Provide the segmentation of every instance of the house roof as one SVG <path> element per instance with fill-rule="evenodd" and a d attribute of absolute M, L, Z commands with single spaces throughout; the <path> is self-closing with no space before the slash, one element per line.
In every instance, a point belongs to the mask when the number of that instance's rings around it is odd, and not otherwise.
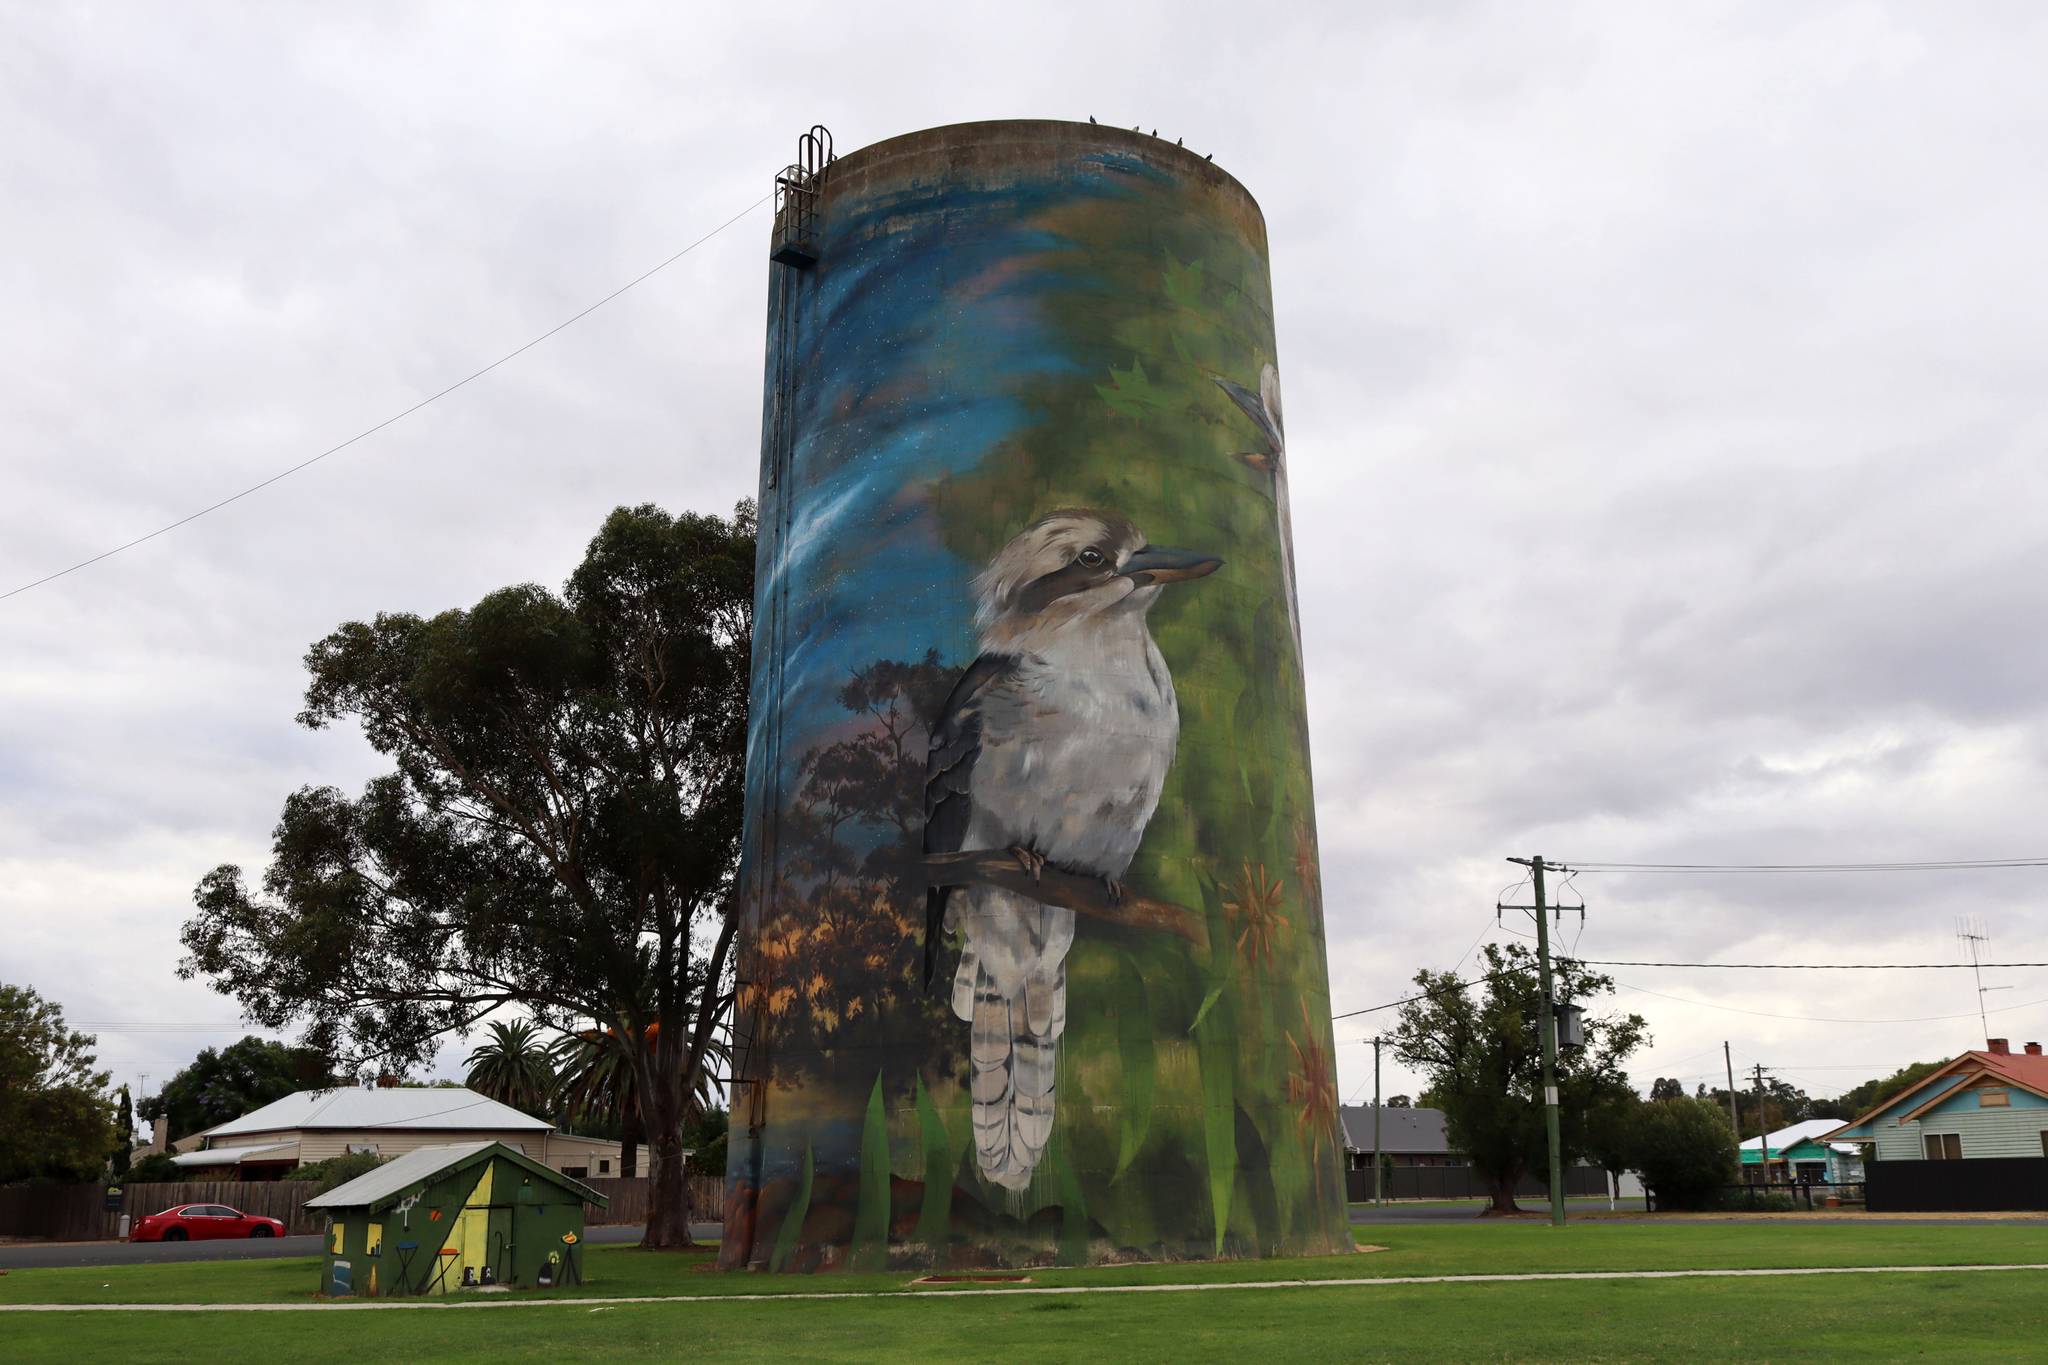
<path fill-rule="evenodd" d="M 1773 1154 L 1782 1153 L 1785 1149 L 1809 1141 L 1819 1141 L 1822 1136 L 1842 1126 L 1840 1121 L 1829 1118 L 1802 1121 L 1769 1134 L 1769 1147 Z M 1740 1147 L 1746 1151 L 1761 1153 L 1762 1138 L 1752 1138 L 1741 1142 Z"/>
<path fill-rule="evenodd" d="M 175 1155 L 170 1158 L 171 1163 L 180 1167 L 205 1167 L 229 1165 L 260 1155 L 296 1151 L 298 1145 L 297 1141 L 284 1141 L 251 1146 L 209 1149 Z"/>
<path fill-rule="evenodd" d="M 304 1129 L 508 1130 L 546 1131 L 553 1125 L 465 1088 L 394 1087 L 390 1088 L 348 1088 L 300 1091 L 205 1131 L 209 1140 L 241 1134 Z"/>
<path fill-rule="evenodd" d="M 1958 1075 L 1988 1074 L 2048 1099 L 2048 1056 L 2022 1053 L 2018 1054 L 1973 1050 L 1965 1052 L 1911 1086 L 1893 1095 L 1854 1119 L 1831 1130 L 1829 1135 L 1862 1125 L 1910 1100 L 1943 1079 Z"/>
<path fill-rule="evenodd" d="M 396 1200 L 409 1190 L 446 1172 L 496 1156 L 506 1159 L 588 1201 L 604 1206 L 609 1200 L 582 1182 L 552 1169 L 499 1142 L 487 1141 L 416 1148 L 380 1165 L 365 1174 L 305 1201 L 304 1207 L 363 1207 L 373 1211 Z"/>
<path fill-rule="evenodd" d="M 1449 1154 L 1444 1112 L 1430 1108 L 1384 1107 L 1380 1108 L 1380 1150 L 1393 1153 Z M 1340 1116 L 1347 1144 L 1351 1150 L 1371 1152 L 1374 1146 L 1374 1106 L 1340 1106 Z"/>

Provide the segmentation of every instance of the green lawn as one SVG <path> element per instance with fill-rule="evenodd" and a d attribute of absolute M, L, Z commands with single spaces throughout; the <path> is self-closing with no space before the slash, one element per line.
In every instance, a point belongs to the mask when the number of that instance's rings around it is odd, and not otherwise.
<path fill-rule="evenodd" d="M 2048 1333 L 2048 1274 L 2023 1272 L 1783 1279 L 1409 1286 L 1100 1296 L 761 1302 L 703 1301 L 654 1306 L 316 1314 L 29 1314 L 0 1316 L 0 1355 L 16 1361 L 200 1358 L 212 1365 L 285 1360 L 561 1361 L 578 1359 L 805 1360 L 1003 1359 L 1007 1361 L 1178 1361 L 1256 1357 L 1284 1361 L 1435 1360 L 1892 1360 L 1915 1358 L 2010 1360 L 2033 1356 Z"/>
<path fill-rule="evenodd" d="M 1558 1230 L 1540 1222 L 1488 1223 L 1356 1228 L 1359 1241 L 1388 1249 L 1354 1256 L 1033 1271 L 1035 1285 L 1122 1284 L 1602 1270 L 1820 1266 L 2048 1263 L 2048 1224 L 1964 1226 L 1780 1222 L 1723 1224 L 1585 1223 Z M 307 1259 L 19 1270 L 0 1278 L 0 1303 L 309 1302 L 318 1283 L 317 1260 Z M 621 1246 L 588 1247 L 585 1286 L 552 1292 L 555 1297 L 764 1294 L 829 1290 L 900 1291 L 910 1277 L 906 1273 L 801 1277 L 716 1273 L 709 1253 L 657 1253 Z"/>

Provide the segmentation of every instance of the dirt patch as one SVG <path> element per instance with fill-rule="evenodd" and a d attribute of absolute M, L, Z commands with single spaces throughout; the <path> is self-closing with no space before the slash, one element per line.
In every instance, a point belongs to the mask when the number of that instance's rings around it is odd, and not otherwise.
<path fill-rule="evenodd" d="M 911 1281 L 911 1285 L 950 1284 L 966 1283 L 979 1284 L 1028 1284 L 1032 1282 L 1030 1276 L 1025 1274 L 983 1273 L 945 1273 L 924 1276 Z"/>
<path fill-rule="evenodd" d="M 1381 1252 L 1386 1251 L 1390 1248 L 1382 1245 L 1370 1244 L 1360 1244 L 1355 1247 L 1356 1251 L 1362 1253 Z"/>

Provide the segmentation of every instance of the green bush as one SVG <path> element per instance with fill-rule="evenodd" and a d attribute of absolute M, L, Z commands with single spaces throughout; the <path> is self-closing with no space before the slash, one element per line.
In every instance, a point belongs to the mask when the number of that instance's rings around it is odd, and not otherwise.
<path fill-rule="evenodd" d="M 1695 1209 L 1711 1207 L 1723 1187 L 1736 1179 L 1739 1171 L 1738 1149 L 1723 1112 L 1714 1104 L 1696 1099 L 1684 1098 L 1644 1103 L 1631 1115 L 1631 1163 L 1662 1207 Z"/>
<path fill-rule="evenodd" d="M 187 1173 L 173 1163 L 169 1154 L 156 1151 L 132 1162 L 121 1182 L 127 1184 L 166 1183 L 182 1181 L 188 1178 Z"/>
<path fill-rule="evenodd" d="M 1803 1208 L 1801 1202 L 1788 1192 L 1724 1188 L 1718 1192 L 1711 1206 L 1718 1211 L 1792 1212 Z"/>
<path fill-rule="evenodd" d="M 291 1171 L 285 1178 L 296 1181 L 318 1181 L 315 1194 L 323 1194 L 374 1169 L 385 1161 L 375 1153 L 350 1153 L 320 1162 L 303 1164 Z"/>

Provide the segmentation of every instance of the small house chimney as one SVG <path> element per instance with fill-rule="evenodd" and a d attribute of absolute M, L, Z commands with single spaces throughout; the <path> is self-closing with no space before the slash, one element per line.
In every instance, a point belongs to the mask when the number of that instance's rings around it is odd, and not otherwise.
<path fill-rule="evenodd" d="M 167 1150 L 169 1143 L 168 1135 L 169 1131 L 167 1114 L 154 1119 L 151 1140 L 147 1149 L 153 1153 L 161 1153 Z"/>
<path fill-rule="evenodd" d="M 2009 1039 L 2003 1038 L 1992 1038 L 1987 1040 L 1988 1050 L 1992 1055 L 2003 1056 L 2010 1055 Z"/>
<path fill-rule="evenodd" d="M 2024 1044 L 2024 1051 L 2026 1055 L 2033 1056 L 2039 1056 L 2043 1055 L 2042 1045 L 2039 1042 L 2031 1041 Z"/>

